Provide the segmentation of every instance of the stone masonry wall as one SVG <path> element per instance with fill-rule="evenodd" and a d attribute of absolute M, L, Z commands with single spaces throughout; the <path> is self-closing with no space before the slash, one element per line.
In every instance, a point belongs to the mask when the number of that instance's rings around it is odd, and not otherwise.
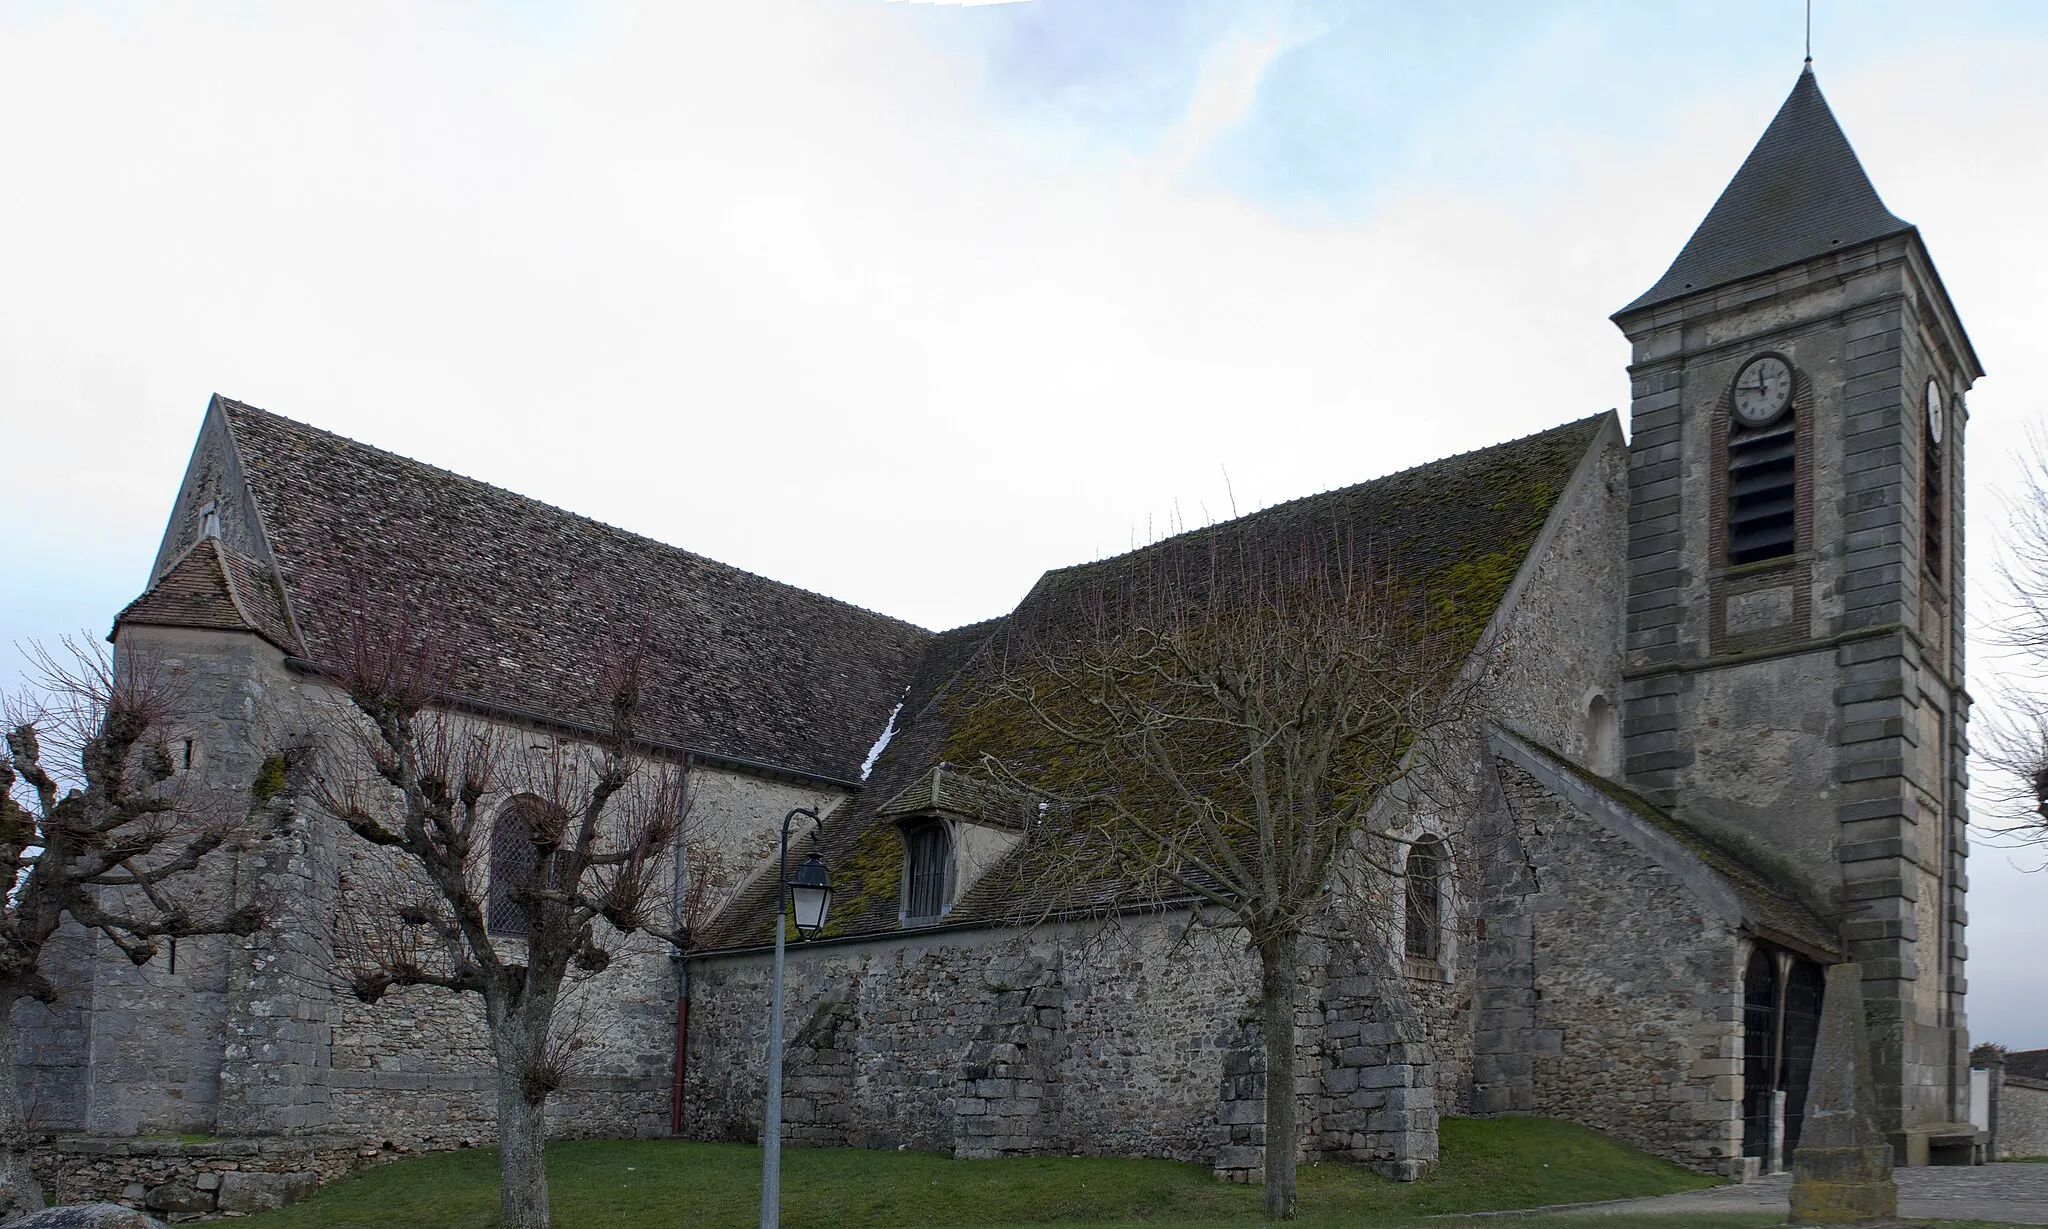
<path fill-rule="evenodd" d="M 181 940 L 138 969 L 105 942 L 95 944 L 85 1127 L 95 1133 L 210 1132 L 216 1128 L 221 1097 L 222 1057 L 230 1031 L 231 970 L 242 941 L 223 936 Z M 176 894 L 208 913 L 255 891 L 248 863 L 265 855 L 280 839 L 271 816 L 250 793 L 265 758 L 295 736 L 293 689 L 278 650 L 250 634 L 124 627 L 116 648 L 123 669 L 149 661 L 178 692 L 183 711 L 168 732 L 174 761 L 181 769 L 181 784 L 213 794 L 212 804 L 226 814 L 258 813 L 248 852 L 219 856 L 175 885 Z M 289 902 L 291 895 L 265 893 L 266 901 Z"/>
<path fill-rule="evenodd" d="M 1117 927 L 1049 925 L 1027 932 L 980 930 L 906 934 L 883 941 L 791 947 L 788 964 L 785 1126 L 787 1140 L 991 1155 L 1051 1152 L 1209 1159 L 1215 1144 L 1217 1102 L 1228 1055 L 1241 1051 L 1257 982 L 1254 960 L 1229 934 L 1199 930 L 1177 947 L 1183 917 L 1129 919 Z M 696 1138 L 752 1140 L 760 1134 L 769 955 L 747 953 L 694 960 L 685 1133 Z"/>
<path fill-rule="evenodd" d="M 81 933 L 59 940 L 75 967 L 59 964 L 60 1001 L 50 1009 L 27 1004 L 17 1012 L 25 1103 L 45 1130 L 85 1129 L 108 1137 L 173 1131 L 244 1136 L 347 1133 L 423 1146 L 451 1146 L 490 1135 L 495 1085 L 478 1002 L 431 988 L 400 989 L 373 1007 L 331 990 L 339 971 L 327 945 L 348 902 L 387 883 L 377 857 L 303 796 L 288 793 L 265 810 L 250 848 L 211 867 L 204 888 L 216 898 L 262 899 L 275 923 L 250 939 L 181 940 L 174 970 L 166 953 L 138 970 Z M 287 669 L 282 653 L 248 633 L 129 627 L 122 632 L 122 652 L 152 655 L 184 687 L 186 712 L 172 742 L 191 737 L 194 775 L 245 805 L 266 756 L 320 731 L 319 712 L 342 702 L 318 681 Z M 672 1091 L 676 978 L 665 944 L 614 941 L 612 966 L 567 1000 L 562 1018 L 587 1039 L 565 1087 L 550 1101 L 551 1128 L 559 1135 L 644 1136 L 666 1132 Z M 714 908 L 767 863 L 776 825 L 791 806 L 830 808 L 844 792 L 696 766 L 689 830 L 697 863 L 679 886 L 699 910 Z"/>
<path fill-rule="evenodd" d="M 57 1204 L 106 1202 L 147 1209 L 176 1223 L 221 1213 L 236 1216 L 277 1208 L 323 1184 L 404 1154 L 345 1137 L 311 1136 L 296 1138 L 182 1140 L 166 1138 L 124 1140 L 100 1138 L 61 1137 L 35 1155 L 34 1164 L 47 1196 Z"/>
<path fill-rule="evenodd" d="M 19 1002 L 12 1011 L 13 1071 L 23 1110 L 32 1131 L 78 1131 L 86 1124 L 94 935 L 67 920 L 44 948 L 41 969 L 56 990 L 56 1000 L 47 1005 L 31 1001 Z"/>
<path fill-rule="evenodd" d="M 2023 1080 L 2007 1075 L 1999 1099 L 1999 1146 L 2004 1159 L 2048 1157 L 2048 1082 Z"/>
<path fill-rule="evenodd" d="M 1489 919 L 1489 927 L 1528 928 L 1530 1008 L 1520 1038 L 1498 1046 L 1482 1035 L 1481 1050 L 1528 1056 L 1529 1109 L 1604 1130 L 1651 1152 L 1699 1170 L 1720 1171 L 1739 1156 L 1741 944 L 1726 922 L 1705 912 L 1682 882 L 1601 825 L 1580 815 L 1518 768 L 1502 762 L 1503 793 L 1528 855 L 1528 892 L 1505 918 Z M 1491 990 L 1514 989 L 1505 961 Z"/>

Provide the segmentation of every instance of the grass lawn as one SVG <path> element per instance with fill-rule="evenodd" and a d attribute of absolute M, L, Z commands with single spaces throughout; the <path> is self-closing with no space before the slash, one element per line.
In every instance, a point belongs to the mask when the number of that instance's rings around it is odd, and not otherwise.
<path fill-rule="evenodd" d="M 1262 1224 L 1259 1188 L 1216 1182 L 1204 1167 L 1149 1160 L 1047 1157 L 965 1162 L 929 1153 L 792 1148 L 784 1152 L 783 1224 L 791 1229 L 893 1229 L 912 1226 L 969 1229 L 1060 1223 L 1062 1229 L 1098 1229 L 1142 1223 L 1157 1229 L 1235 1229 Z M 1423 1181 L 1401 1185 L 1349 1166 L 1323 1164 L 1301 1170 L 1302 1229 L 1428 1225 L 1434 1229 L 1500 1229 L 1539 1223 L 1545 1229 L 1627 1229 L 1620 1218 L 1582 1215 L 1523 1220 L 1420 1220 L 1435 1215 L 1661 1194 L 1713 1185 L 1712 1180 L 1652 1158 L 1584 1127 L 1535 1117 L 1483 1120 L 1444 1119 L 1441 1128 L 1442 1164 Z M 758 1223 L 760 1153 L 748 1145 L 650 1141 L 564 1141 L 548 1149 L 554 1221 L 565 1229 L 744 1229 Z M 480 1149 L 436 1154 L 386 1165 L 319 1191 L 303 1204 L 242 1221 L 251 1229 L 487 1229 L 497 1223 L 496 1152 Z M 1658 1216 L 1659 1229 L 1756 1229 L 1780 1222 L 1769 1214 Z"/>
<path fill-rule="evenodd" d="M 928 1153 L 791 1148 L 784 1153 L 783 1223 L 791 1228 L 893 1229 L 900 1226 L 1090 1225 L 1198 1225 L 1217 1228 L 1259 1224 L 1260 1189 L 1214 1181 L 1203 1167 L 1163 1161 L 1053 1157 L 964 1162 Z M 1419 1183 L 1397 1184 L 1352 1167 L 1330 1164 L 1302 1168 L 1301 1199 L 1304 1226 L 1396 1224 L 1412 1217 L 1658 1194 L 1713 1185 L 1706 1179 L 1572 1124 L 1533 1117 L 1443 1121 L 1443 1164 Z M 568 1141 L 549 1147 L 555 1221 L 566 1229 L 637 1229 L 642 1226 L 737 1229 L 757 1223 L 760 1155 L 753 1146 L 657 1141 Z M 496 1153 L 471 1149 L 394 1163 L 324 1189 L 303 1204 L 246 1220 L 251 1229 L 418 1226 L 422 1229 L 486 1229 L 496 1223 Z M 1770 1223 L 1768 1217 L 1672 1219 L 1671 1229 L 1733 1229 Z M 1600 1229 L 1621 1229 L 1611 1218 Z"/>

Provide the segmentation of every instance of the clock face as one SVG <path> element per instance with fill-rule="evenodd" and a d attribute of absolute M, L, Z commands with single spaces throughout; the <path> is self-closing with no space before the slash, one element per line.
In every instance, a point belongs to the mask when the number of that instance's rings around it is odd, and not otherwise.
<path fill-rule="evenodd" d="M 1779 416 L 1790 402 L 1792 390 L 1792 373 L 1785 361 L 1773 355 L 1766 355 L 1753 360 L 1743 368 L 1736 381 L 1732 396 L 1734 413 L 1743 424 L 1754 427 L 1768 424 Z"/>
<path fill-rule="evenodd" d="M 1926 389 L 1926 410 L 1929 433 L 1933 442 L 1939 444 L 1942 440 L 1944 423 L 1942 398 L 1936 380 L 1929 379 Z"/>

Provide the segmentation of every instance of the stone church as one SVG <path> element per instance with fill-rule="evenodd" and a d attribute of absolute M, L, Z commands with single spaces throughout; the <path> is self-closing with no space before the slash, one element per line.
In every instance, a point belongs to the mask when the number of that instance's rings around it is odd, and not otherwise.
<path fill-rule="evenodd" d="M 1388 815 L 1414 838 L 1385 923 L 1319 937 L 1299 988 L 1302 1151 L 1413 1177 L 1435 1160 L 1438 1116 L 1534 1113 L 1574 1120 L 1701 1171 L 1744 1176 L 1796 1141 L 1826 964 L 1861 962 L 1883 1124 L 1903 1164 L 1938 1157 L 1967 1115 L 1963 445 L 1978 360 L 1918 231 L 1882 203 L 1808 70 L 1667 271 L 1612 318 L 1633 346 L 1628 431 L 1614 412 L 1249 515 L 1221 532 L 1357 524 L 1397 569 L 1448 585 L 1463 622 L 1503 647 L 1495 718 L 1469 749 L 1481 787 L 1460 815 Z M 438 610 L 461 647 L 459 706 L 511 730 L 591 730 L 587 678 L 612 611 L 631 610 L 650 626 L 645 750 L 687 770 L 719 865 L 676 868 L 711 904 L 688 956 L 635 944 L 591 987 L 606 1043 L 551 1104 L 558 1132 L 750 1140 L 760 1132 L 775 826 L 793 806 L 819 809 L 838 898 L 826 933 L 791 948 L 785 1130 L 794 1143 L 933 1149 L 963 1156 L 1077 1152 L 1181 1157 L 1234 1176 L 1257 1170 L 1263 1110 L 1257 964 L 1238 933 L 1189 927 L 1190 900 L 1031 899 L 1051 849 L 967 765 L 1004 748 L 961 698 L 989 675 L 1004 631 L 1131 556 L 1049 573 L 1008 617 L 938 633 L 775 582 L 219 396 L 207 410 L 146 590 L 113 623 L 116 646 L 168 662 L 189 684 L 187 771 L 241 781 L 323 691 L 322 665 L 346 653 L 352 578 L 394 577 Z M 22 1006 L 24 1095 L 44 1127 L 108 1138 L 184 1131 L 240 1139 L 403 1139 L 424 1147 L 490 1137 L 491 1075 L 471 1004 L 417 987 L 368 1007 L 330 989 L 316 950 L 362 853 L 338 826 L 305 804 L 231 868 L 281 905 L 275 926 L 253 939 L 195 940 L 139 970 L 77 933 L 66 938 L 58 1004 Z"/>

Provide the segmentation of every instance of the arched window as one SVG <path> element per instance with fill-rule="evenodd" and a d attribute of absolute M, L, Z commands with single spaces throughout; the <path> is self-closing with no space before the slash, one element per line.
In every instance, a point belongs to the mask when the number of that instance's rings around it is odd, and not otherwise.
<path fill-rule="evenodd" d="M 512 898 L 515 890 L 532 884 L 540 862 L 540 852 L 534 841 L 536 823 L 545 825 L 550 816 L 550 805 L 538 797 L 523 795 L 508 802 L 493 821 L 490 837 L 490 858 L 486 916 L 488 933 L 505 937 L 527 937 L 533 929 L 526 908 Z"/>
<path fill-rule="evenodd" d="M 1604 776 L 1617 775 L 1619 768 L 1619 724 L 1615 709 L 1603 694 L 1595 694 L 1588 703 L 1585 728 L 1587 767 Z"/>
<path fill-rule="evenodd" d="M 1420 960 L 1436 960 L 1439 954 L 1442 907 L 1442 857 L 1440 841 L 1425 839 L 1415 843 L 1410 849 L 1405 866 L 1405 889 L 1406 909 L 1404 944 L 1406 956 Z"/>
<path fill-rule="evenodd" d="M 950 834 L 944 822 L 932 821 L 905 828 L 906 857 L 903 896 L 903 915 L 906 922 L 932 921 L 942 916 L 949 907 L 953 875 L 952 843 Z"/>
<path fill-rule="evenodd" d="M 1925 412 L 1922 416 L 1922 556 L 1924 575 L 1936 583 L 1937 591 L 1945 589 L 1947 581 L 1944 560 L 1945 533 L 1944 528 L 1945 501 L 1941 426 L 1944 410 L 1938 385 L 1930 379 L 1925 396 Z"/>

